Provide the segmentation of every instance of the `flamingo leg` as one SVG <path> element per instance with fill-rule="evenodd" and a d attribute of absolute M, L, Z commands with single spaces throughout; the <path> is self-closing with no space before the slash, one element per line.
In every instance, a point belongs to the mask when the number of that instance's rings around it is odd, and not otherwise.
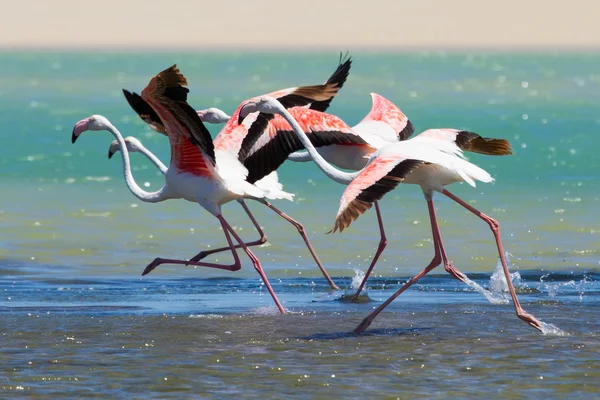
<path fill-rule="evenodd" d="M 162 264 L 172 264 L 198 266 L 233 271 L 237 271 L 241 269 L 241 263 L 232 241 L 228 230 L 222 224 L 223 230 L 230 246 L 229 248 L 231 251 L 235 262 L 231 265 L 226 265 L 194 261 L 190 261 L 177 259 L 159 258 L 154 259 L 143 271 L 142 276 L 146 275 L 153 271 L 157 267 Z"/>
<path fill-rule="evenodd" d="M 302 224 L 292 218 L 280 210 L 264 199 L 257 200 L 262 203 L 294 226 L 295 226 L 299 233 L 302 237 L 308 249 L 320 270 L 332 289 L 339 290 L 339 287 L 335 284 L 322 264 L 315 251 L 306 233 L 305 229 Z"/>
<path fill-rule="evenodd" d="M 258 240 L 250 242 L 244 243 L 249 247 L 263 244 L 267 242 L 267 237 L 248 207 L 244 201 L 241 199 L 238 201 L 243 208 L 247 214 L 258 233 L 259 233 L 260 237 Z M 212 254 L 230 250 L 230 247 L 223 247 L 215 249 L 202 251 L 190 259 L 191 262 L 199 261 Z M 242 246 L 236 243 L 235 248 L 238 249 L 242 247 Z"/>
<path fill-rule="evenodd" d="M 234 259 L 234 265 L 225 265 L 201 262 L 192 262 L 184 260 L 157 258 L 146 267 L 142 275 L 146 275 L 158 266 L 165 263 L 198 266 L 221 269 L 232 271 L 236 271 L 241 269 L 241 263 L 236 251 L 230 235 L 231 234 L 248 255 L 272 297 L 281 314 L 285 314 L 285 311 L 274 292 L 266 276 L 258 259 L 235 232 L 228 222 L 224 218 L 221 214 L 217 216 L 221 224 Z"/>
<path fill-rule="evenodd" d="M 253 263 L 254 267 L 260 276 L 272 297 L 275 303 L 281 314 L 285 314 L 285 310 L 279 301 L 266 275 L 263 270 L 260 262 L 257 257 L 256 257 L 232 228 L 222 215 L 218 215 L 217 217 L 221 222 L 225 231 L 226 228 L 241 246 Z M 234 254 L 235 252 L 235 248 L 232 243 L 230 238 L 227 234 L 227 238 L 230 245 Z"/>
<path fill-rule="evenodd" d="M 433 237 L 434 249 L 434 256 L 428 266 L 412 278 L 369 315 L 354 329 L 354 333 L 360 333 L 369 327 L 378 314 L 407 289 L 432 270 L 438 266 L 439 266 L 442 261 L 442 254 L 439 242 L 439 230 L 433 200 L 429 199 L 427 200 Z"/>
<path fill-rule="evenodd" d="M 357 298 L 364 287 L 378 259 L 385 248 L 387 244 L 387 240 L 383 224 L 383 220 L 381 214 L 379 206 L 378 201 L 375 201 L 374 203 L 379 226 L 380 234 L 380 241 L 377 250 L 367 271 L 359 287 L 356 292 L 351 298 L 353 300 Z"/>
<path fill-rule="evenodd" d="M 444 189 L 442 193 L 459 204 L 478 217 L 487 223 L 492 231 L 495 238 L 498 250 L 504 273 L 514 305 L 517 316 L 532 327 L 542 331 L 542 323 L 532 315 L 526 312 L 521 306 L 518 300 L 512 281 L 505 257 L 505 252 L 501 240 L 499 228 L 499 223 L 494 219 L 481 212 L 448 191 Z"/>

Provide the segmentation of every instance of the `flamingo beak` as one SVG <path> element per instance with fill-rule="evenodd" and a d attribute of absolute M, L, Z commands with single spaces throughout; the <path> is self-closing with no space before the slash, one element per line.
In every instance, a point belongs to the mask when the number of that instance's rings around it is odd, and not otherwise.
<path fill-rule="evenodd" d="M 75 129 L 73 129 L 72 136 L 71 140 L 73 144 L 74 144 L 78 137 L 78 135 L 76 133 Z"/>
<path fill-rule="evenodd" d="M 109 149 L 108 154 L 108 159 L 111 159 L 114 154 L 116 151 L 111 150 L 113 149 Z"/>
<path fill-rule="evenodd" d="M 89 120 L 90 119 L 84 119 L 75 124 L 75 125 L 72 132 L 72 143 L 76 143 L 75 142 L 82 132 L 86 131 L 88 126 Z"/>
<path fill-rule="evenodd" d="M 238 114 L 238 125 L 242 124 L 243 119 L 248 115 L 253 112 L 258 111 L 257 109 L 257 105 L 253 102 L 248 102 L 241 107 Z"/>

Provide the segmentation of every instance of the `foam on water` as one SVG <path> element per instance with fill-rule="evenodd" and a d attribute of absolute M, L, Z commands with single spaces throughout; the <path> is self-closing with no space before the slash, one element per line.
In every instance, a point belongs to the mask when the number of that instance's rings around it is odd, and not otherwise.
<path fill-rule="evenodd" d="M 252 310 L 252 314 L 264 316 L 271 316 L 280 315 L 280 312 L 278 308 L 274 305 L 272 306 L 266 306 L 255 308 L 257 309 Z M 287 314 L 291 311 L 290 310 L 284 308 Z"/>

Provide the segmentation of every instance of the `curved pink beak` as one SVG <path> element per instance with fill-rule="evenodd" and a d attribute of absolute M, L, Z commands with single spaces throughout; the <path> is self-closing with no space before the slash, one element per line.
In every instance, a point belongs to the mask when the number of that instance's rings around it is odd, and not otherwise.
<path fill-rule="evenodd" d="M 87 130 L 88 128 L 89 119 L 87 118 L 76 123 L 73 129 L 72 134 L 72 143 L 76 143 L 75 142 L 81 133 Z"/>

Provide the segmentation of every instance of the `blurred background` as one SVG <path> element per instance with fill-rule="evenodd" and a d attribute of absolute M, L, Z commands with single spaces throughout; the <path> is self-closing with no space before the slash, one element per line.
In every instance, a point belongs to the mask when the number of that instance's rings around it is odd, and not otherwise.
<path fill-rule="evenodd" d="M 80 273 L 111 273 L 137 276 L 143 266 L 157 255 L 187 258 L 201 249 L 225 243 L 216 220 L 197 205 L 180 201 L 144 205 L 132 196 L 123 183 L 120 158 L 106 159 L 112 136 L 103 132 L 88 133 L 74 145 L 69 142 L 73 123 L 94 113 L 106 115 L 124 134 L 138 137 L 167 164 L 169 142 L 146 127 L 124 100 L 121 88 L 140 92 L 153 75 L 176 62 L 190 83 L 190 103 L 197 109 L 217 106 L 231 114 L 243 99 L 285 87 L 323 82 L 336 67 L 340 51 L 349 51 L 354 61 L 347 83 L 329 109 L 353 126 L 370 108 L 369 92 L 377 92 L 395 102 L 410 118 L 418 132 L 431 127 L 453 127 L 511 140 L 515 155 L 499 158 L 469 155 L 470 159 L 492 173 L 497 182 L 478 186 L 454 185 L 451 190 L 500 220 L 507 250 L 515 255 L 516 269 L 547 269 L 597 267 L 600 224 L 593 211 L 598 208 L 598 134 L 599 41 L 595 2 L 575 0 L 558 8 L 541 1 L 505 1 L 497 3 L 470 1 L 303 1 L 202 2 L 182 0 L 165 3 L 109 0 L 95 3 L 60 0 L 51 2 L 27 1 L 5 4 L 10 11 L 0 28 L 0 94 L 1 146 L 0 255 L 19 269 L 73 268 Z M 313 164 L 285 164 L 279 173 L 286 190 L 296 193 L 296 202 L 277 202 L 278 207 L 305 223 L 322 258 L 335 275 L 350 276 L 367 265 L 379 239 L 374 212 L 367 213 L 342 234 L 324 235 L 331 228 L 344 187 L 327 180 Z M 415 272 L 428 262 L 432 252 L 426 208 L 419 187 L 404 186 L 385 197 L 382 206 L 390 241 L 378 272 L 384 276 Z M 441 197 L 438 203 L 443 232 L 456 264 L 466 271 L 492 272 L 497 255 L 487 225 Z M 316 270 L 294 228 L 271 216 L 263 206 L 250 204 L 269 236 L 276 239 L 257 252 L 275 275 L 312 274 Z M 145 189 L 157 190 L 163 179 L 143 157 L 132 155 L 135 177 Z M 250 241 L 256 235 L 235 203 L 224 206 L 224 212 Z M 155 273 L 210 276 L 221 271 L 200 271 L 166 266 Z M 215 136 L 221 127 L 208 126 Z M 251 268 L 238 273 L 253 276 Z"/>
<path fill-rule="evenodd" d="M 378 49 L 400 50 L 413 49 L 528 49 L 567 50 L 597 48 L 600 44 L 600 34 L 596 19 L 600 6 L 593 0 L 573 0 L 566 3 L 549 3 L 542 0 L 489 2 L 470 0 L 457 0 L 450 2 L 442 0 L 372 0 L 367 2 L 356 0 L 307 0 L 300 2 L 269 0 L 240 1 L 226 0 L 210 2 L 190 0 L 174 0 L 167 3 L 138 0 L 108 0 L 94 3 L 72 0 L 58 0 L 51 2 L 39 0 L 22 0 L 18 2 L 3 0 L 5 17 L 0 27 L 0 46 L 5 47 L 88 49 L 102 47 L 110 49 L 229 49 L 255 49 L 272 50 L 341 48 L 373 50 Z"/>

